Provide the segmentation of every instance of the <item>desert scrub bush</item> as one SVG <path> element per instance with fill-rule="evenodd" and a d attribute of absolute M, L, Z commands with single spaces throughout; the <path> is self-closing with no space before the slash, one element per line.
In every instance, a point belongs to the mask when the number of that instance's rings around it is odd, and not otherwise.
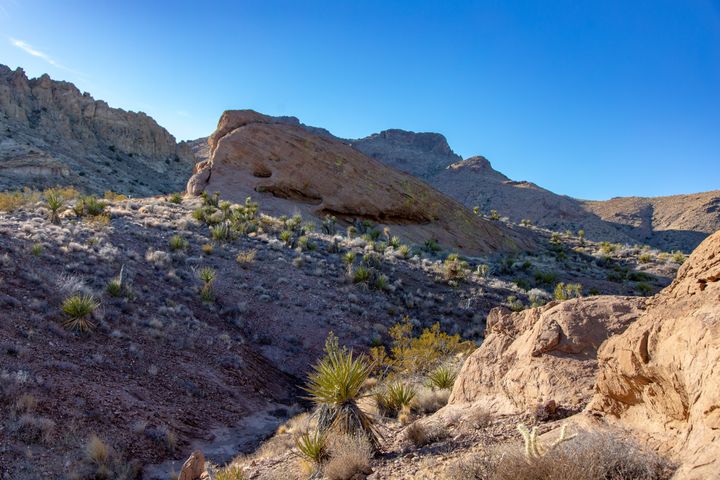
<path fill-rule="evenodd" d="M 641 253 L 643 254 L 639 255 L 638 260 L 640 263 L 649 263 L 653 260 L 653 256 L 649 253 Z"/>
<path fill-rule="evenodd" d="M 650 285 L 644 282 L 640 282 L 635 285 L 635 288 L 641 295 L 646 296 L 652 293 L 653 289 Z"/>
<path fill-rule="evenodd" d="M 181 193 L 177 192 L 170 194 L 167 200 L 171 203 L 177 204 L 181 204 L 183 198 Z"/>
<path fill-rule="evenodd" d="M 397 416 L 404 408 L 409 409 L 412 402 L 415 397 L 416 393 L 415 389 L 407 383 L 395 382 L 387 385 L 381 390 L 375 394 L 375 398 L 379 411 L 386 416 Z"/>
<path fill-rule="evenodd" d="M 216 271 L 209 267 L 203 267 L 197 271 L 198 278 L 202 281 L 202 285 L 200 289 L 200 295 L 201 299 L 205 302 L 212 302 L 214 298 L 213 285 L 214 281 L 216 277 Z"/>
<path fill-rule="evenodd" d="M 519 312 L 525 309 L 525 305 L 516 295 L 511 295 L 506 298 L 506 303 L 509 309 L 514 312 Z"/>
<path fill-rule="evenodd" d="M 469 269 L 467 261 L 461 259 L 457 253 L 450 253 L 443 262 L 443 268 L 442 268 L 444 279 L 448 281 L 455 280 L 453 281 L 464 280 L 469 275 Z"/>
<path fill-rule="evenodd" d="M 604 255 L 610 255 L 618 250 L 619 246 L 616 244 L 611 243 L 606 241 L 604 241 L 600 243 L 600 252 Z"/>
<path fill-rule="evenodd" d="M 566 284 L 562 282 L 556 285 L 554 292 L 554 299 L 559 301 L 563 301 L 568 300 L 574 298 L 578 298 L 582 297 L 582 285 L 578 283 L 574 284 Z"/>
<path fill-rule="evenodd" d="M 386 356 L 387 365 L 378 365 L 378 369 L 383 369 L 392 373 L 402 375 L 425 374 L 451 358 L 460 355 L 464 355 L 475 349 L 475 343 L 468 341 L 463 341 L 459 335 L 450 335 L 441 331 L 439 323 L 435 323 L 432 327 L 423 330 L 418 337 L 413 336 L 413 326 L 407 315 L 402 321 L 390 328 L 389 332 L 392 342 L 390 354 Z M 386 354 L 384 347 L 376 347 L 376 356 L 380 353 Z"/>
<path fill-rule="evenodd" d="M 352 251 L 349 251 L 344 254 L 343 253 L 342 259 L 343 263 L 348 266 L 352 266 L 354 264 L 356 257 L 356 253 Z"/>
<path fill-rule="evenodd" d="M 439 244 L 436 240 L 432 239 L 429 239 L 425 241 L 423 246 L 425 251 L 432 254 L 439 252 L 441 248 Z"/>
<path fill-rule="evenodd" d="M 65 314 L 66 318 L 63 323 L 66 328 L 82 332 L 87 332 L 92 330 L 96 326 L 88 317 L 99 307 L 99 303 L 95 301 L 94 297 L 88 294 L 81 295 L 73 295 L 65 299 L 61 306 L 61 310 Z"/>
<path fill-rule="evenodd" d="M 116 279 L 111 279 L 108 283 L 106 287 L 106 292 L 112 297 L 118 297 L 122 296 L 123 290 L 122 285 L 120 281 Z"/>
<path fill-rule="evenodd" d="M 452 369 L 446 366 L 441 366 L 428 374 L 428 381 L 431 386 L 438 389 L 452 389 L 457 376 L 457 373 Z"/>
<path fill-rule="evenodd" d="M 476 275 L 482 278 L 486 278 L 489 275 L 490 271 L 490 267 L 486 264 L 482 264 L 478 265 L 475 271 Z"/>
<path fill-rule="evenodd" d="M 536 285 L 544 285 L 551 286 L 556 283 L 558 275 L 556 272 L 548 272 L 540 270 L 534 270 L 533 275 L 534 281 Z"/>
<path fill-rule="evenodd" d="M 203 206 L 209 207 L 213 207 L 218 208 L 219 206 L 220 193 L 215 191 L 212 195 L 205 191 L 200 194 L 203 202 Z"/>
<path fill-rule="evenodd" d="M 46 204 L 50 213 L 50 219 L 53 224 L 59 224 L 60 220 L 59 211 L 64 205 L 64 199 L 60 191 L 53 189 L 47 189 L 44 193 Z"/>
<path fill-rule="evenodd" d="M 672 262 L 676 263 L 676 264 L 680 265 L 684 263 L 686 259 L 686 255 L 679 251 L 675 251 L 674 253 L 673 251 L 671 258 Z"/>
<path fill-rule="evenodd" d="M 293 232 L 290 230 L 282 230 L 278 236 L 279 240 L 280 240 L 287 245 L 290 246 L 292 241 L 293 236 Z"/>
<path fill-rule="evenodd" d="M 169 248 L 173 251 L 184 250 L 188 248 L 189 242 L 185 239 L 179 235 L 176 234 L 169 238 Z"/>
<path fill-rule="evenodd" d="M 250 265 L 254 263 L 257 253 L 256 249 L 250 249 L 248 250 L 243 250 L 239 252 L 236 258 L 237 263 L 244 268 L 246 268 Z"/>
<path fill-rule="evenodd" d="M 389 280 L 387 276 L 383 274 L 380 274 L 375 276 L 372 286 L 375 290 L 382 291 L 386 291 L 389 287 Z"/>
<path fill-rule="evenodd" d="M 367 439 L 359 435 L 334 435 L 329 438 L 328 445 L 329 459 L 323 467 L 323 476 L 329 480 L 350 480 L 354 478 L 358 475 L 363 476 L 368 475 L 373 472 L 370 467 L 370 463 L 373 453 L 372 448 Z"/>
<path fill-rule="evenodd" d="M 379 434 L 376 429 L 372 418 L 360 409 L 357 403 L 361 395 L 361 388 L 371 373 L 371 367 L 364 356 L 356 356 L 345 347 L 340 348 L 336 337 L 331 333 L 326 340 L 325 355 L 314 367 L 309 376 L 307 385 L 304 389 L 309 395 L 309 399 L 314 402 L 317 408 L 315 413 L 319 431 L 324 434 L 328 432 L 352 435 L 363 434 L 374 448 L 379 446 Z"/>
<path fill-rule="evenodd" d="M 216 468 L 211 472 L 210 477 L 213 480 L 245 480 L 245 475 L 243 470 L 241 466 L 237 465 L 228 465 L 218 469 Z"/>
<path fill-rule="evenodd" d="M 416 447 L 419 448 L 439 441 L 448 436 L 441 428 L 437 426 L 424 424 L 419 421 L 415 421 L 407 427 L 404 432 L 404 437 Z"/>
<path fill-rule="evenodd" d="M 47 418 L 35 416 L 31 414 L 27 413 L 20 416 L 18 420 L 11 426 L 11 431 L 15 437 L 25 443 L 29 444 L 42 442 L 43 443 L 48 443 L 55 428 L 55 423 L 51 420 Z"/>
<path fill-rule="evenodd" d="M 501 217 L 500 218 L 500 214 L 494 209 L 490 211 L 490 215 L 489 216 L 490 220 L 497 221 L 499 221 Z"/>
<path fill-rule="evenodd" d="M 308 236 L 303 235 L 299 237 L 297 242 L 298 246 L 299 249 L 303 251 L 312 251 L 316 250 L 317 246 Z"/>
<path fill-rule="evenodd" d="M 214 248 L 212 244 L 210 243 L 206 243 L 202 245 L 201 249 L 203 253 L 207 255 L 211 255 L 213 252 Z"/>
<path fill-rule="evenodd" d="M 451 391 L 447 389 L 441 390 L 433 389 L 423 386 L 419 386 L 416 391 L 416 394 L 411 404 L 411 409 L 420 414 L 431 414 L 435 412 L 446 405 L 449 399 Z"/>
<path fill-rule="evenodd" d="M 454 480 L 492 479 L 503 480 L 530 479 L 544 480 L 557 479 L 590 480 L 666 480 L 672 477 L 674 466 L 654 453 L 644 450 L 632 441 L 608 433 L 589 432 L 578 435 L 573 441 L 563 443 L 542 457 L 529 461 L 525 451 L 510 445 L 498 445 L 483 454 L 473 454 L 466 457 L 453 467 L 450 478 Z"/>
<path fill-rule="evenodd" d="M 80 218 L 88 216 L 93 217 L 99 216 L 103 214 L 107 204 L 93 195 L 85 196 L 79 198 L 73 207 L 73 210 L 76 216 Z"/>
<path fill-rule="evenodd" d="M 397 248 L 398 254 L 399 254 L 401 258 L 407 258 L 409 257 L 411 252 L 411 248 L 407 245 L 403 244 Z"/>
<path fill-rule="evenodd" d="M 0 211 L 5 211 L 10 212 L 29 204 L 38 202 L 41 194 L 26 187 L 22 191 L 16 190 L 17 191 L 0 192 Z"/>

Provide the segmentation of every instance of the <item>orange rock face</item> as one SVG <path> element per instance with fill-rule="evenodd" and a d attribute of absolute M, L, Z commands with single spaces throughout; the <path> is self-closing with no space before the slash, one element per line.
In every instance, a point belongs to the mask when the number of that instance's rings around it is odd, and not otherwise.
<path fill-rule="evenodd" d="M 654 298 L 646 313 L 621 335 L 609 339 L 599 352 L 600 370 L 597 381 L 597 393 L 587 410 L 604 414 L 650 439 L 662 449 L 676 456 L 682 464 L 676 478 L 696 479 L 719 478 L 720 472 L 720 231 L 702 243 L 681 268 L 674 282 Z"/>
<path fill-rule="evenodd" d="M 499 250 L 514 250 L 533 247 L 530 240 L 499 224 L 478 218 L 459 204 L 411 176 L 391 169 L 355 150 L 341 141 L 316 135 L 296 125 L 290 125 L 272 117 L 247 111 L 226 111 L 221 118 L 216 131 L 209 139 L 210 160 L 198 164 L 188 184 L 188 193 L 198 195 L 203 191 L 220 192 L 222 197 L 239 202 L 250 196 L 259 201 L 263 209 L 275 214 L 291 214 L 297 212 L 316 216 L 335 215 L 339 221 L 367 220 L 391 227 L 392 232 L 418 243 L 433 238 L 444 246 L 473 254 L 488 253 Z"/>
<path fill-rule="evenodd" d="M 503 307 L 494 308 L 488 316 L 485 341 L 465 362 L 453 389 L 449 404 L 478 403 L 491 412 L 497 414 L 523 413 L 532 410 L 538 405 L 550 402 L 569 411 L 580 411 L 592 397 L 597 369 L 597 349 L 608 336 L 620 333 L 641 314 L 644 300 L 640 298 L 600 296 L 557 303 L 553 302 L 545 306 L 514 313 Z"/>

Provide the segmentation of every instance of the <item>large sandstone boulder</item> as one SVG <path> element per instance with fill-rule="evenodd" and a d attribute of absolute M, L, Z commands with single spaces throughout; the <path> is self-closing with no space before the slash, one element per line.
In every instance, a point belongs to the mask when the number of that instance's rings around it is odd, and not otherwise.
<path fill-rule="evenodd" d="M 449 405 L 474 403 L 493 413 L 500 414 L 524 413 L 541 404 L 551 403 L 570 412 L 581 410 L 593 395 L 598 362 L 596 356 L 597 350 L 606 339 L 625 330 L 641 313 L 645 301 L 639 298 L 600 296 L 570 300 L 561 303 L 553 302 L 545 306 L 514 313 L 503 307 L 494 308 L 488 316 L 485 340 L 481 346 L 467 359 L 458 376 L 449 401 Z"/>
<path fill-rule="evenodd" d="M 702 243 L 679 270 L 676 280 L 653 299 L 646 312 L 621 335 L 611 338 L 599 351 L 600 369 L 597 381 L 597 393 L 588 407 L 589 412 L 602 414 L 646 437 L 663 450 L 677 457 L 682 464 L 677 478 L 696 479 L 720 478 L 720 231 Z"/>
<path fill-rule="evenodd" d="M 287 119 L 266 116 L 253 111 L 226 111 L 222 116 L 217 129 L 209 139 L 210 159 L 197 165 L 187 187 L 188 193 L 198 196 L 202 191 L 219 192 L 223 198 L 242 202 L 248 195 L 259 201 L 263 209 L 275 214 L 291 214 L 295 212 L 322 217 L 332 215 L 342 222 L 350 222 L 359 219 L 390 226 L 392 232 L 419 243 L 433 238 L 447 247 L 459 249 L 467 253 L 488 253 L 500 250 L 514 250 L 533 246 L 530 240 L 496 222 L 486 221 L 474 215 L 459 204 L 411 176 L 390 168 L 364 155 L 343 142 L 327 136 L 318 135 L 299 125 L 288 123 Z"/>

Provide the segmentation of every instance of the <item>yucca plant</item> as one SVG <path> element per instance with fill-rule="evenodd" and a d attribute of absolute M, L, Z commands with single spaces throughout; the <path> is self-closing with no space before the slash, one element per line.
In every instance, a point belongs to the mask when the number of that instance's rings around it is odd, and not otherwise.
<path fill-rule="evenodd" d="M 284 230 L 279 233 L 279 238 L 284 244 L 289 244 L 292 237 L 292 231 L 288 230 Z"/>
<path fill-rule="evenodd" d="M 312 433 L 306 432 L 298 436 L 295 441 L 296 447 L 302 456 L 303 457 L 316 465 L 320 465 L 330 458 L 327 446 L 327 435 L 319 431 L 315 431 Z"/>
<path fill-rule="evenodd" d="M 62 304 L 61 309 L 67 318 L 63 323 L 66 328 L 83 332 L 91 331 L 95 326 L 93 322 L 88 318 L 99 305 L 91 295 L 87 294 L 81 295 L 74 295 L 67 298 Z"/>
<path fill-rule="evenodd" d="M 438 389 L 451 389 L 453 386 L 457 375 L 455 371 L 447 367 L 439 367 L 428 375 L 428 380 L 431 386 Z"/>
<path fill-rule="evenodd" d="M 64 198 L 58 190 L 50 189 L 45 191 L 44 195 L 48 208 L 50 211 L 50 219 L 52 223 L 56 224 L 60 223 L 59 211 L 62 207 L 64 203 Z"/>
<path fill-rule="evenodd" d="M 113 297 L 121 297 L 123 288 L 120 281 L 116 279 L 112 279 L 107 285 L 106 290 L 109 295 Z"/>
<path fill-rule="evenodd" d="M 364 434 L 375 449 L 379 446 L 379 435 L 371 418 L 360 409 L 357 402 L 361 397 L 361 388 L 371 373 L 372 369 L 364 356 L 355 356 L 352 351 L 339 347 L 337 337 L 331 334 L 326 341 L 325 350 L 326 354 L 313 368 L 313 372 L 309 375 L 308 384 L 304 389 L 309 393 L 308 399 L 312 400 L 318 407 L 316 411 L 319 431 L 324 434 L 330 431 L 348 435 Z"/>
<path fill-rule="evenodd" d="M 359 283 L 368 282 L 370 278 L 370 270 L 362 265 L 354 269 L 352 273 L 352 279 L 354 283 Z"/>
<path fill-rule="evenodd" d="M 214 240 L 218 242 L 230 240 L 232 236 L 230 225 L 226 222 L 224 222 L 211 227 L 210 228 L 211 236 Z"/>
<path fill-rule="evenodd" d="M 170 249 L 174 251 L 179 250 L 184 250 L 189 246 L 189 242 L 178 234 L 171 236 L 169 240 L 169 245 Z"/>
<path fill-rule="evenodd" d="M 416 393 L 415 389 L 411 386 L 407 384 L 398 382 L 387 385 L 384 391 L 375 395 L 376 402 L 380 410 L 392 415 L 396 415 L 404 408 L 408 408 L 415 397 Z"/>
<path fill-rule="evenodd" d="M 205 302 L 212 302 L 214 298 L 213 289 L 213 283 L 215 279 L 216 275 L 215 270 L 209 267 L 204 267 L 197 271 L 197 275 L 199 279 L 204 283 L 200 290 L 200 295 L 201 299 Z"/>

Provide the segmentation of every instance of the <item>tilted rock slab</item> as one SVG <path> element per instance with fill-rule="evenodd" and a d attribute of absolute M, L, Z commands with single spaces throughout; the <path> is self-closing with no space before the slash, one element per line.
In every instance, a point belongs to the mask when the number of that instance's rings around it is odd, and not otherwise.
<path fill-rule="evenodd" d="M 391 225 L 391 232 L 418 243 L 432 238 L 445 246 L 473 254 L 531 248 L 533 243 L 529 238 L 513 231 L 496 222 L 483 220 L 452 200 L 413 177 L 388 167 L 368 157 L 339 140 L 314 134 L 301 126 L 248 110 L 224 112 L 216 129 L 209 139 L 210 159 L 197 164 L 187 187 L 188 194 L 197 195 L 204 191 L 211 193 L 220 192 L 222 197 L 234 201 L 242 201 L 249 196 L 258 201 L 264 210 L 276 214 L 308 213 L 320 218 L 333 214 L 342 222 L 367 219 L 381 225 Z"/>
<path fill-rule="evenodd" d="M 588 407 L 589 412 L 602 414 L 650 439 L 682 463 L 676 478 L 691 479 L 720 478 L 720 232 L 716 232 L 702 243 L 680 269 L 674 282 L 652 299 L 646 313 L 622 334 L 609 340 L 599 351 L 600 369 L 597 381 L 597 393 Z"/>
<path fill-rule="evenodd" d="M 452 406 L 472 403 L 494 414 L 511 414 L 532 411 L 539 405 L 551 402 L 570 411 L 580 411 L 592 398 L 598 365 L 597 350 L 606 339 L 623 331 L 641 314 L 645 299 L 632 297 L 599 296 L 552 303 L 545 306 L 514 313 L 503 307 L 494 308 L 488 316 L 485 341 L 466 361 L 457 378 L 448 404 Z"/>

